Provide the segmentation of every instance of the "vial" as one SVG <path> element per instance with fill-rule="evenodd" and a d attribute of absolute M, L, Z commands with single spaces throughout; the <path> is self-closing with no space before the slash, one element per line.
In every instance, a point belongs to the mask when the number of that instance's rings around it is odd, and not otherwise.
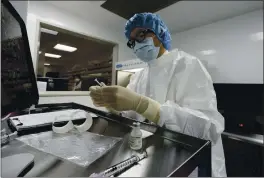
<path fill-rule="evenodd" d="M 131 133 L 130 132 L 129 145 L 132 150 L 140 150 L 142 147 L 142 133 L 140 129 L 140 123 L 138 122 L 134 122 L 133 125 L 133 129 Z"/>

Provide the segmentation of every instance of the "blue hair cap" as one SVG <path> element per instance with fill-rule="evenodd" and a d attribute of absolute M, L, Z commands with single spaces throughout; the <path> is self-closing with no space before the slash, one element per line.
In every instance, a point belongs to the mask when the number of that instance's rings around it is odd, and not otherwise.
<path fill-rule="evenodd" d="M 171 36 L 167 27 L 161 19 L 159 15 L 151 13 L 140 13 L 136 14 L 127 21 L 125 27 L 125 32 L 124 32 L 127 39 L 130 39 L 130 35 L 133 29 L 134 30 L 136 28 L 143 28 L 147 29 L 152 30 L 163 45 L 165 49 L 169 50 L 171 46 Z"/>

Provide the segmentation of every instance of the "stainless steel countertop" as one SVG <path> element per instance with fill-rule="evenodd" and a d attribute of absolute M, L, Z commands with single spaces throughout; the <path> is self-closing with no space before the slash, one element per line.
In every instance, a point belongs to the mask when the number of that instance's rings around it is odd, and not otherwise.
<path fill-rule="evenodd" d="M 237 140 L 241 140 L 240 141 L 249 143 L 262 146 L 264 147 L 264 139 L 263 135 L 257 134 L 236 134 L 227 132 L 223 132 L 222 135 L 226 136 L 231 139 Z"/>
<path fill-rule="evenodd" d="M 95 172 L 99 172 L 128 158 L 135 153 L 135 152 L 130 149 L 128 145 L 128 138 L 131 128 L 123 126 L 121 127 L 116 123 L 115 123 L 98 119 L 90 130 L 94 133 L 97 133 L 109 136 L 123 136 L 123 141 L 121 142 L 109 152 L 86 168 L 79 166 L 67 161 L 62 160 L 52 155 L 45 153 L 26 145 L 18 140 L 14 140 L 8 145 L 2 147 L 2 157 L 4 157 L 19 153 L 30 153 L 34 155 L 34 166 L 26 175 L 26 177 L 38 176 L 51 177 L 62 177 L 66 176 L 71 177 L 87 177 Z M 177 143 L 145 131 L 143 131 L 144 138 L 143 141 L 143 150 L 147 150 L 148 157 L 118 176 L 123 177 L 160 177 L 158 176 L 166 177 L 179 167 L 198 150 L 190 146 Z"/>

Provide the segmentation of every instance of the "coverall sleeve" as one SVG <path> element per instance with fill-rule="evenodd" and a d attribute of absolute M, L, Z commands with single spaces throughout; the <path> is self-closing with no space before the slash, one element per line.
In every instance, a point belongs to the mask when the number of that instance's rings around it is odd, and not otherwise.
<path fill-rule="evenodd" d="M 222 115 L 218 112 L 217 108 L 216 95 L 213 87 L 213 83 L 211 78 L 207 71 L 198 59 L 195 58 L 188 60 L 190 66 L 184 70 L 184 76 L 181 80 L 180 84 L 175 84 L 177 89 L 175 97 L 173 100 L 168 100 L 163 104 L 161 105 L 160 112 L 160 119 L 158 124 L 161 126 L 165 125 L 166 128 L 196 137 L 212 141 L 212 144 L 215 144 L 220 136 L 224 129 L 224 119 Z M 176 97 L 180 97 L 179 101 Z M 177 95 L 177 92 L 182 94 Z"/>

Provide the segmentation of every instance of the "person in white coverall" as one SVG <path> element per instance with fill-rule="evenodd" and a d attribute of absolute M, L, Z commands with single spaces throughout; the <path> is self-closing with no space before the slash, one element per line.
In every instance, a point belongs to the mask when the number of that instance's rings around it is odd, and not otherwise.
<path fill-rule="evenodd" d="M 125 34 L 128 39 L 128 47 L 132 49 L 136 56 L 143 61 L 148 63 L 148 67 L 132 76 L 130 82 L 126 88 L 119 86 L 103 86 L 105 87 L 94 86 L 90 87 L 90 95 L 95 106 L 105 107 L 114 112 L 122 111 L 122 115 L 142 121 L 146 119 L 168 129 L 196 137 L 212 141 L 212 176 L 217 177 L 226 176 L 225 161 L 221 137 L 224 127 L 224 119 L 217 109 L 216 95 L 213 86 L 212 79 L 200 60 L 182 51 L 176 49 L 169 52 L 171 42 L 171 38 L 168 29 L 158 15 L 150 13 L 140 13 L 135 15 L 127 21 L 125 28 Z"/>

